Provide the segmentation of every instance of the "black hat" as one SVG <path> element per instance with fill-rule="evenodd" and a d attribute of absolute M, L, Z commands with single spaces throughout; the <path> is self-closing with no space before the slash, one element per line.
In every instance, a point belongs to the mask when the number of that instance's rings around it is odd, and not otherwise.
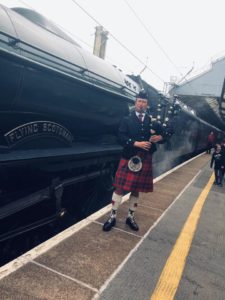
<path fill-rule="evenodd" d="M 143 89 L 139 91 L 139 94 L 137 94 L 136 98 L 147 99 L 148 99 L 148 96 L 145 90 L 144 91 Z"/>

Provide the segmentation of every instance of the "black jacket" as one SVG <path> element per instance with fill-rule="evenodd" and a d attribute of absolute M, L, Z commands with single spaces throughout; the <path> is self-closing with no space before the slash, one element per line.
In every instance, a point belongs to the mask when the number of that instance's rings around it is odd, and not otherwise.
<path fill-rule="evenodd" d="M 212 156 L 212 157 L 211 161 L 210 166 L 212 169 L 214 163 L 214 169 L 220 169 L 222 168 L 220 167 L 225 165 L 225 159 L 224 155 L 222 151 L 218 152 L 215 151 Z"/>
<path fill-rule="evenodd" d="M 119 142 L 123 147 L 122 158 L 128 159 L 137 154 L 137 151 L 142 151 L 146 152 L 147 151 L 140 148 L 134 147 L 134 141 L 149 141 L 150 137 L 155 134 L 164 136 L 164 131 L 162 126 L 158 122 L 153 122 L 148 114 L 146 114 L 143 122 L 141 123 L 136 115 L 135 110 L 128 116 L 123 118 L 120 124 L 119 128 L 118 139 L 119 137 Z M 151 148 L 149 150 L 150 154 L 156 151 L 156 145 L 152 144 Z"/>

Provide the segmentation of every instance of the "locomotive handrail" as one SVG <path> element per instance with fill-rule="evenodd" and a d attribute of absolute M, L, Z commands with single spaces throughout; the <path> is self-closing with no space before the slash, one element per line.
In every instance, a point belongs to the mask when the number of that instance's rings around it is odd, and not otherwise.
<path fill-rule="evenodd" d="M 127 100 L 132 101 L 132 99 L 126 95 L 120 93 L 115 91 L 116 90 L 110 90 L 98 85 L 94 84 L 93 82 L 89 82 L 80 78 L 80 77 L 78 78 L 74 76 L 55 68 L 50 66 L 46 66 L 45 64 L 41 63 L 16 53 L 12 53 L 12 52 L 5 49 L 1 49 L 0 47 L 0 52 L 3 53 L 5 53 L 11 56 L 13 56 L 26 62 L 31 63 L 48 70 L 51 71 L 55 72 L 59 74 L 75 80 L 87 85 L 97 87 L 98 89 L 112 93 L 112 94 L 120 96 L 122 98 L 127 101 Z"/>
<path fill-rule="evenodd" d="M 90 76 L 91 73 L 92 74 L 101 78 L 105 81 L 112 83 L 112 86 L 116 87 L 121 91 L 126 89 L 127 90 L 131 93 L 132 93 L 133 98 L 135 96 L 135 92 L 128 87 L 124 85 L 124 86 L 114 81 L 99 74 L 81 66 L 65 59 L 43 50 L 37 47 L 27 43 L 24 41 L 18 38 L 16 38 L 12 36 L 1 31 L 0 30 L 0 34 L 2 34 L 6 36 L 10 39 L 15 39 L 16 41 L 16 45 L 20 44 L 20 50 L 25 52 L 29 54 L 33 54 L 32 52 L 27 49 L 25 49 L 21 46 L 24 45 L 29 47 L 40 52 L 38 55 L 36 52 L 35 55 L 37 57 L 43 58 L 47 61 L 51 63 L 56 63 L 55 61 L 49 58 L 53 58 L 57 59 L 57 64 L 59 66 L 66 67 L 67 69 L 79 74 L 83 74 L 86 72 L 90 73 L 87 79 L 90 79 L 90 82 L 94 80 L 94 78 Z M 37 61 L 32 59 L 32 60 L 26 57 L 21 54 L 21 55 L 18 56 L 21 57 L 25 60 L 27 60 L 37 64 L 41 64 L 42 65 L 46 68 L 52 68 L 51 66 L 47 66 Z M 77 70 L 72 69 L 69 65 L 76 67 L 77 68 L 81 70 Z M 64 62 L 68 64 L 70 64 L 66 66 L 59 62 Z M 42 54 L 44 54 L 48 56 L 49 57 L 44 57 L 39 54 Z M 64 73 L 65 74 L 62 70 L 55 68 L 54 69 Z M 101 87 L 93 83 L 91 84 L 94 85 L 100 88 L 102 88 Z M 7 51 L 6 49 L 2 49 L 0 48 L 1 51 Z M 86 82 L 84 80 L 80 79 L 80 76 L 79 78 L 82 82 Z M 14 53 L 13 52 L 16 56 L 19 54 Z M 120 94 L 118 95 L 122 95 L 124 94 Z M 110 86 L 109 83 L 108 86 Z"/>

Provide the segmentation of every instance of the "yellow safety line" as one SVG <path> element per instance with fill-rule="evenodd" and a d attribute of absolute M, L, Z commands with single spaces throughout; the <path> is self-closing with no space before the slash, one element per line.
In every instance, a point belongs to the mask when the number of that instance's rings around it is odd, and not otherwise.
<path fill-rule="evenodd" d="M 191 245 L 198 223 L 199 218 L 205 201 L 214 181 L 214 176 L 213 173 L 207 184 L 201 193 L 196 202 L 187 220 L 186 221 L 180 234 L 166 263 L 157 284 L 155 289 L 150 299 L 153 300 L 169 300 L 174 299 L 175 294 L 177 290 L 185 265 L 187 256 L 189 252 Z"/>

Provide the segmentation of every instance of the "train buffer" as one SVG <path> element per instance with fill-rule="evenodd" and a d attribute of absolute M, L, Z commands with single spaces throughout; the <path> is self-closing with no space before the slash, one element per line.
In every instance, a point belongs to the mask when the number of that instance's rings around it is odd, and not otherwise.
<path fill-rule="evenodd" d="M 135 300 L 156 299 L 224 299 L 225 291 L 225 228 L 224 224 L 225 216 L 225 187 L 214 185 L 214 175 L 209 166 L 210 155 L 202 154 L 179 167 L 155 180 L 154 193 L 142 194 L 136 215 L 136 219 L 140 227 L 138 232 L 131 232 L 124 223 L 127 214 L 128 202 L 126 196 L 118 213 L 117 224 L 110 232 L 102 232 L 102 225 L 109 213 L 110 205 L 64 231 L 4 266 L 0 267 L 0 299 L 55 299 L 72 300 L 95 299 L 106 300 L 113 299 Z"/>

